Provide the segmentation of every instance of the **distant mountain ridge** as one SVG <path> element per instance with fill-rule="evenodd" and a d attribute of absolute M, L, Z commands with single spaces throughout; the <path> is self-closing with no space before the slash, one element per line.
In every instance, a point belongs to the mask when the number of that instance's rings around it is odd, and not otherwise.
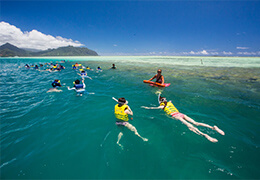
<path fill-rule="evenodd" d="M 36 52 L 32 50 L 25 50 L 17 47 L 9 43 L 3 44 L 5 45 L 0 46 L 0 57 L 12 57 L 17 56 L 22 57 L 41 56 L 98 56 L 98 54 L 94 51 L 84 47 L 76 47 L 70 46 L 64 47 L 60 47 L 56 49 L 49 49 L 44 51 L 40 51 Z"/>

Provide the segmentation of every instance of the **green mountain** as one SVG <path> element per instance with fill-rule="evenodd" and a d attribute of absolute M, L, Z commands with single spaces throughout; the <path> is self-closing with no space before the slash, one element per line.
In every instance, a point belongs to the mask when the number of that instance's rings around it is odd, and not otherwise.
<path fill-rule="evenodd" d="M 7 43 L 1 46 L 0 47 L 0 57 L 7 57 L 22 56 L 30 56 L 28 51 L 26 51 L 15 46 L 9 43 Z"/>
<path fill-rule="evenodd" d="M 94 51 L 87 48 L 82 47 L 78 47 L 68 46 L 66 47 L 60 47 L 56 49 L 49 49 L 45 51 L 43 51 L 31 53 L 31 55 L 36 56 L 98 56 L 98 54 Z"/>
<path fill-rule="evenodd" d="M 74 47 L 72 46 L 62 47 L 55 49 L 47 49 L 49 50 L 35 52 L 22 49 L 8 43 L 5 44 L 1 46 L 0 47 L 0 57 L 11 57 L 18 56 L 22 57 L 35 56 L 98 56 L 98 54 L 94 51 L 84 47 Z"/>

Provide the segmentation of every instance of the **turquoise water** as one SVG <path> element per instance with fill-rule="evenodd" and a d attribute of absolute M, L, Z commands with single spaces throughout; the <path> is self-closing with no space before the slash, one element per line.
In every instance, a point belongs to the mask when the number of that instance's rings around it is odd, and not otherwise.
<path fill-rule="evenodd" d="M 0 58 L 0 76 L 1 157 L 0 166 L 1 179 L 259 179 L 260 153 L 259 147 L 260 143 L 260 58 L 162 57 L 73 57 L 62 58 Z M 144 106 L 157 106 L 157 97 L 154 93 L 159 90 L 169 99 L 171 99 L 180 112 L 184 113 L 196 120 L 210 125 L 216 125 L 225 132 L 225 137 L 208 128 L 198 127 L 202 131 L 217 139 L 218 143 L 211 143 L 207 139 L 192 132 L 181 122 L 172 119 L 159 110 L 147 110 L 139 107 Z M 139 133 L 150 141 L 144 142 L 130 131 L 125 129 L 121 142 L 123 149 L 116 144 L 117 136 L 120 131 L 116 126 L 113 112 L 115 103 L 112 99 L 113 96 L 117 98 L 125 96 L 134 113 L 132 124 L 136 127 Z M 88 71 L 88 75 L 94 80 L 86 79 L 86 90 L 95 94 L 76 96 L 75 91 L 68 91 L 66 86 L 73 86 L 73 81 L 79 78 L 76 71 L 71 69 L 71 65 L 77 62 L 95 69 L 98 65 L 103 68 L 103 72 Z M 32 64 L 64 60 L 68 60 L 63 64 L 67 69 L 57 72 L 37 71 L 33 69 L 27 69 L 23 67 L 26 63 Z M 165 81 L 172 84 L 166 88 L 151 87 L 141 81 L 151 78 L 158 68 L 162 68 Z M 62 92 L 46 93 L 54 79 L 60 79 L 62 84 L 66 84 Z M 118 69 L 114 70 L 109 69 L 114 62 Z"/>

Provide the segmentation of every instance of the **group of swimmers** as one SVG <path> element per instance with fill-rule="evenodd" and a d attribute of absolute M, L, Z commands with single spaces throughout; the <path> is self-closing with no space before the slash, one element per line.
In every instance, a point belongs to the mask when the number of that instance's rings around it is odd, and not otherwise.
<path fill-rule="evenodd" d="M 81 73 L 76 73 L 83 79 L 78 79 L 73 82 L 74 86 L 72 87 L 67 86 L 68 90 L 75 90 L 77 96 L 81 96 L 85 93 L 89 94 L 93 94 L 95 93 L 86 92 L 85 87 L 86 89 L 86 86 L 84 82 L 86 77 L 92 80 L 92 78 L 87 75 L 87 71 L 85 70 L 89 70 L 93 71 L 94 70 L 89 67 L 85 67 L 81 64 L 76 63 L 72 65 L 72 69 L 77 70 L 77 68 L 80 72 Z M 52 84 L 53 88 L 50 89 L 46 92 L 59 92 L 62 91 L 57 88 L 62 86 L 61 85 L 60 80 L 56 79 L 52 82 Z M 98 66 L 96 70 L 96 72 L 102 72 L 102 70 L 100 66 Z M 116 69 L 116 68 L 115 64 L 113 64 L 111 69 Z"/>
<path fill-rule="evenodd" d="M 161 92 L 157 92 L 158 96 L 158 100 L 159 106 L 157 107 L 151 107 L 141 106 L 141 108 L 150 109 L 161 109 L 165 111 L 167 115 L 169 115 L 174 118 L 174 119 L 179 120 L 184 124 L 193 132 L 199 135 L 203 136 L 213 143 L 218 142 L 218 140 L 209 136 L 209 135 L 202 132 L 197 128 L 194 126 L 201 126 L 209 128 L 216 131 L 222 135 L 226 134 L 220 129 L 216 126 L 211 126 L 207 124 L 203 123 L 196 122 L 196 121 L 186 115 L 179 112 L 177 108 L 173 105 L 172 101 L 168 101 L 166 98 L 161 96 Z M 116 119 L 116 124 L 117 126 L 126 127 L 133 132 L 144 141 L 148 141 L 148 139 L 141 136 L 140 135 L 135 127 L 129 123 L 129 119 L 128 115 L 129 115 L 133 116 L 133 112 L 130 107 L 129 108 L 128 101 L 123 97 L 119 98 L 118 100 L 113 97 L 114 100 L 118 102 L 118 104 L 116 104 L 114 108 L 114 112 Z M 164 78 L 161 73 L 162 73 L 162 69 L 158 69 L 157 74 L 153 76 L 150 80 L 156 79 L 156 82 L 163 84 L 164 84 Z M 120 140 L 123 135 L 122 131 L 118 134 L 118 138 L 117 143 L 120 147 L 124 147 L 120 144 Z"/>
<path fill-rule="evenodd" d="M 36 65 L 31 64 L 33 65 L 28 65 L 27 63 L 24 67 L 28 68 L 26 69 L 34 68 L 36 70 L 43 71 L 47 71 L 51 72 L 56 71 L 61 71 L 61 70 L 66 68 L 62 65 L 57 63 L 54 63 L 56 64 L 51 63 L 46 63 L 42 64 L 39 64 L 39 67 L 36 63 Z M 41 67 L 44 67 L 44 65 L 48 67 L 44 70 L 40 70 Z M 63 63 L 66 61 L 61 61 L 61 63 Z"/>

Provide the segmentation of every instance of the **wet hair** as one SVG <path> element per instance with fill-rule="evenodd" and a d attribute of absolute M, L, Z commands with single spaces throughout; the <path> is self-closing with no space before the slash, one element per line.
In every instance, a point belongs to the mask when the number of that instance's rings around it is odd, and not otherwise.
<path fill-rule="evenodd" d="M 81 70 L 81 73 L 85 73 L 84 69 L 82 72 Z"/>
<path fill-rule="evenodd" d="M 75 80 L 75 84 L 80 84 L 80 80 L 76 79 L 78 80 Z"/>
<path fill-rule="evenodd" d="M 119 98 L 118 101 L 119 106 L 121 106 L 125 104 L 126 103 L 126 99 L 123 97 L 121 98 Z"/>
<path fill-rule="evenodd" d="M 160 69 L 158 69 L 157 72 L 160 71 L 158 72 L 162 72 L 162 70 Z"/>

